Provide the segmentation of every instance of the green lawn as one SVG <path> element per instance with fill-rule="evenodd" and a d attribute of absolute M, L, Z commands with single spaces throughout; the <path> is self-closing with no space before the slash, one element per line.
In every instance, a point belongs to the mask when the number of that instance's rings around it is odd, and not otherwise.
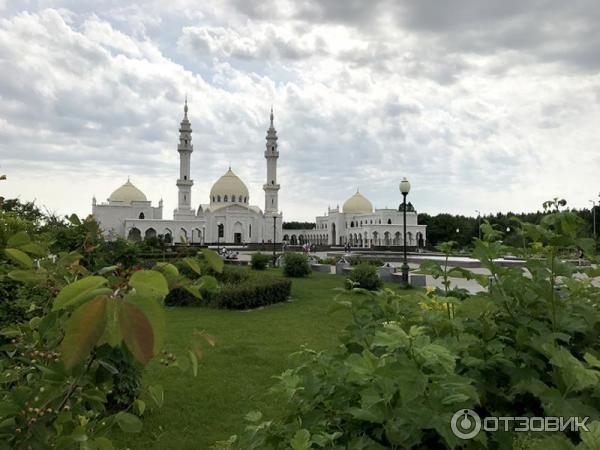
<path fill-rule="evenodd" d="M 137 449 L 207 449 L 215 442 L 240 432 L 244 426 L 243 416 L 248 412 L 257 409 L 269 414 L 277 414 L 282 405 L 268 392 L 275 381 L 271 378 L 291 366 L 288 356 L 305 344 L 314 349 L 330 348 L 337 345 L 337 336 L 349 320 L 349 312 L 341 311 L 329 314 L 328 310 L 333 303 L 334 288 L 343 286 L 343 277 L 318 273 L 314 273 L 307 279 L 293 279 L 292 301 L 258 310 L 244 312 L 201 308 L 172 308 L 167 313 L 167 350 L 181 355 L 188 347 L 193 330 L 204 330 L 216 338 L 216 346 L 206 351 L 196 378 L 176 369 L 166 369 L 155 362 L 149 366 L 144 379 L 145 386 L 159 383 L 164 387 L 165 399 L 163 408 L 149 410 L 144 417 L 144 431 L 139 434 L 114 433 L 113 438 L 117 447 Z"/>

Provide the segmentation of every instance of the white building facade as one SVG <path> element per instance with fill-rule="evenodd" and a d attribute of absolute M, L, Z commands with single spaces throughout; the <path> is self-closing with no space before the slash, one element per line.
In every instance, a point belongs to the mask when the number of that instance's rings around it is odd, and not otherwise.
<path fill-rule="evenodd" d="M 283 240 L 291 245 L 300 245 L 306 243 L 321 245 L 337 245 L 341 246 L 349 244 L 353 247 L 359 247 L 368 248 L 378 246 L 391 247 L 404 245 L 403 234 L 403 210 L 399 209 L 374 209 L 372 203 L 358 191 L 347 199 L 342 208 L 329 208 L 325 215 L 316 217 L 316 228 L 299 230 L 284 230 Z M 406 247 L 424 247 L 426 243 L 426 226 L 417 224 L 417 212 L 413 210 L 406 212 Z"/>
<path fill-rule="evenodd" d="M 277 133 L 273 124 L 273 110 L 270 116 L 270 126 L 267 132 L 265 156 L 267 164 L 267 178 L 263 188 L 265 192 L 265 205 L 264 212 L 257 206 L 250 204 L 250 198 L 247 186 L 230 168 L 212 187 L 207 203 L 200 204 L 195 210 L 192 206 L 192 190 L 193 182 L 191 174 L 193 146 L 191 125 L 188 116 L 187 100 L 184 107 L 184 116 L 179 129 L 179 142 L 177 148 L 180 158 L 180 171 L 176 183 L 178 190 L 178 202 L 172 219 L 163 219 L 163 203 L 161 199 L 157 207 L 153 207 L 141 190 L 128 181 L 112 193 L 105 203 L 98 204 L 94 198 L 92 204 L 92 212 L 106 236 L 121 237 L 137 241 L 147 238 L 163 236 L 166 242 L 184 242 L 204 244 L 219 243 L 241 244 L 281 242 L 282 236 L 282 215 L 278 208 L 278 193 L 280 186 L 277 182 L 277 163 L 279 155 L 277 143 Z"/>

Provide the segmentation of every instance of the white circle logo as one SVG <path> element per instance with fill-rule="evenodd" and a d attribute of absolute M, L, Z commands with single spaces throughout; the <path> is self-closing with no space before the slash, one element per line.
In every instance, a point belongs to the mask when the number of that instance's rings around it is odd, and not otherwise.
<path fill-rule="evenodd" d="M 481 431 L 481 420 L 479 416 L 475 411 L 468 409 L 458 410 L 452 417 L 451 422 L 451 428 L 454 435 L 459 438 L 466 440 L 474 438 Z"/>

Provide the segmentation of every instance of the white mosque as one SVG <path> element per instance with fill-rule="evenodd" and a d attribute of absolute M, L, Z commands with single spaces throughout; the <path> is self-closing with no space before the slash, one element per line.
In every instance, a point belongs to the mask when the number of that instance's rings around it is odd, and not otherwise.
<path fill-rule="evenodd" d="M 244 183 L 230 168 L 210 189 L 209 203 L 199 205 L 195 211 L 192 207 L 191 155 L 193 151 L 191 126 L 188 117 L 187 100 L 184 107 L 184 116 L 179 129 L 179 143 L 177 148 L 180 158 L 180 172 L 176 184 L 178 188 L 178 206 L 174 213 L 172 220 L 163 219 L 163 206 L 162 199 L 155 208 L 140 189 L 134 186 L 129 180 L 111 194 L 106 203 L 99 204 L 93 198 L 93 214 L 106 235 L 118 236 L 137 241 L 150 237 L 164 236 L 166 242 L 213 243 L 229 243 L 240 244 L 270 242 L 281 242 L 282 228 L 282 216 L 278 209 L 278 193 L 280 186 L 277 182 L 277 162 L 279 155 L 277 147 L 277 134 L 273 124 L 273 112 L 271 111 L 270 126 L 267 132 L 265 156 L 267 163 L 267 180 L 263 187 L 265 194 L 265 207 L 264 212 L 257 206 L 251 205 L 248 188 Z"/>
<path fill-rule="evenodd" d="M 130 180 L 113 192 L 105 203 L 97 203 L 95 197 L 92 201 L 93 214 L 106 236 L 121 237 L 136 241 L 151 237 L 164 236 L 165 242 L 184 242 L 202 244 L 242 244 L 284 242 L 293 245 L 308 243 L 331 245 L 344 245 L 348 243 L 355 247 L 396 246 L 402 245 L 403 216 L 401 211 L 394 209 L 374 209 L 372 203 L 358 191 L 345 202 L 342 208 L 329 209 L 325 215 L 316 217 L 316 229 L 282 230 L 283 215 L 278 208 L 278 193 L 280 186 L 277 182 L 278 138 L 273 123 L 273 110 L 270 115 L 270 125 L 267 131 L 265 156 L 267 165 L 266 182 L 263 186 L 265 197 L 264 212 L 257 206 L 251 205 L 247 185 L 230 169 L 210 188 L 209 203 L 199 205 L 195 211 L 192 207 L 191 155 L 193 151 L 191 140 L 192 129 L 188 117 L 188 107 L 186 99 L 183 119 L 180 126 L 178 150 L 180 158 L 180 172 L 176 184 L 178 188 L 178 205 L 174 212 L 173 219 L 163 219 L 163 205 L 162 198 L 155 208 L 142 191 L 133 185 Z M 407 245 L 422 247 L 425 243 L 426 225 L 418 225 L 416 211 L 409 211 L 407 215 Z"/>

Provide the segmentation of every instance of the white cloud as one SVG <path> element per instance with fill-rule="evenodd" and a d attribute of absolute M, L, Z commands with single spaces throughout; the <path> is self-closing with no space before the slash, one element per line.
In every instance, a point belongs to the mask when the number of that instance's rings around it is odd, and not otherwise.
<path fill-rule="evenodd" d="M 86 3 L 55 2 L 62 9 L 19 12 L 0 19 L 0 62 L 11 69 L 0 73 L 0 157 L 9 179 L 3 195 L 33 198 L 57 211 L 89 213 L 92 194 L 103 200 L 128 176 L 155 201 L 163 196 L 167 210 L 175 207 L 176 145 L 183 96 L 189 94 L 195 152 L 193 156 L 194 202 L 205 202 L 211 185 L 231 165 L 249 186 L 253 203 L 263 203 L 264 141 L 268 109 L 274 103 L 280 146 L 281 203 L 286 219 L 310 219 L 330 205 L 341 204 L 358 186 L 379 207 L 399 204 L 397 185 L 402 176 L 411 177 L 413 202 L 419 210 L 460 212 L 537 209 L 545 199 L 559 195 L 582 207 L 597 190 L 600 106 L 600 76 L 574 66 L 566 49 L 560 58 L 546 59 L 547 50 L 558 46 L 495 46 L 499 39 L 478 29 L 494 49 L 487 52 L 459 42 L 466 36 L 456 31 L 454 22 L 493 23 L 493 11 L 476 11 L 475 17 L 455 17 L 452 23 L 441 22 L 436 35 L 431 11 L 396 19 L 397 11 L 385 1 L 361 16 L 361 1 L 342 11 L 326 3 L 290 2 L 259 6 L 247 2 L 233 10 L 226 2 L 191 10 L 182 2 L 175 17 L 171 3 L 152 1 L 138 7 L 116 2 L 101 12 Z M 499 21 L 514 15 L 510 9 L 496 12 Z M 441 42 L 447 35 L 457 38 L 451 42 Z"/>

